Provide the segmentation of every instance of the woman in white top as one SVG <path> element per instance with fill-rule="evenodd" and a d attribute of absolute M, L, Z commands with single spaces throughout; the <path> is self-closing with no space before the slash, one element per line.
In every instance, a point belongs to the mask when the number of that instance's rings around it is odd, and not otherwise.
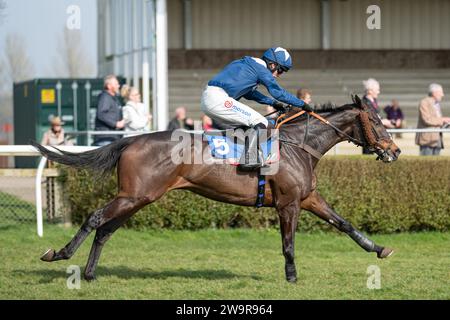
<path fill-rule="evenodd" d="M 141 97 L 138 89 L 127 85 L 124 85 L 121 90 L 121 94 L 124 99 L 126 103 L 122 110 L 123 114 L 123 119 L 125 122 L 125 132 L 140 131 L 149 131 L 152 117 L 146 109 L 144 104 L 141 101 Z"/>

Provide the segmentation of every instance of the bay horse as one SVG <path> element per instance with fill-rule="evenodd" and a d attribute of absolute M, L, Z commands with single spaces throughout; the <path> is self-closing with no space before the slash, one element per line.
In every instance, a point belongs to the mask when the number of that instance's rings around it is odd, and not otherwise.
<path fill-rule="evenodd" d="M 70 259 L 89 234 L 96 229 L 95 236 L 84 273 L 84 278 L 89 281 L 95 279 L 95 271 L 104 244 L 118 228 L 122 226 L 132 215 L 145 206 L 157 200 L 167 192 L 174 189 L 186 189 L 214 200 L 245 206 L 253 206 L 257 198 L 258 173 L 254 172 L 241 172 L 236 166 L 215 164 L 176 164 L 171 161 L 171 152 L 178 141 L 171 141 L 171 131 L 163 131 L 121 139 L 107 146 L 81 153 L 71 153 L 57 149 L 58 152 L 51 151 L 35 142 L 31 142 L 42 154 L 50 160 L 73 167 L 90 169 L 95 173 L 109 173 L 117 167 L 118 185 L 118 192 L 114 199 L 101 208 L 90 214 L 71 241 L 59 251 L 48 249 L 41 257 L 42 261 L 52 262 L 63 259 Z M 376 244 L 360 232 L 331 208 L 316 190 L 317 182 L 314 170 L 321 156 L 339 142 L 347 140 L 359 145 L 369 147 L 384 162 L 391 162 L 398 158 L 400 151 L 387 132 L 377 114 L 370 108 L 362 103 L 358 96 L 353 96 L 353 103 L 338 107 L 329 107 L 296 117 L 293 110 L 281 116 L 288 120 L 279 128 L 280 152 L 279 168 L 276 174 L 267 176 L 267 187 L 265 191 L 263 206 L 276 208 L 279 216 L 282 242 L 282 251 L 285 258 L 285 275 L 288 282 L 296 282 L 297 274 L 294 259 L 294 239 L 300 209 L 307 210 L 346 234 L 366 251 L 376 253 L 378 258 L 385 258 L 392 254 L 393 250 Z"/>

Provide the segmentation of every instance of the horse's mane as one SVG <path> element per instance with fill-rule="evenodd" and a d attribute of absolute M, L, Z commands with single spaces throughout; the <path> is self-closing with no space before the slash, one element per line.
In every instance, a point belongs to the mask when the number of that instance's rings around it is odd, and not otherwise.
<path fill-rule="evenodd" d="M 343 111 L 352 109 L 358 106 L 355 106 L 357 105 L 353 103 L 351 104 L 346 104 L 341 106 L 337 106 L 331 103 L 326 103 L 328 104 L 323 104 L 315 107 L 314 110 L 314 112 L 319 113 L 325 113 L 329 112 L 333 113 Z"/>
<path fill-rule="evenodd" d="M 323 114 L 324 113 L 335 113 L 347 110 L 350 110 L 354 108 L 358 108 L 358 107 L 355 103 L 342 105 L 341 106 L 337 106 L 331 103 L 326 103 L 328 104 L 324 104 L 317 106 L 317 104 L 314 108 L 314 112 L 317 113 Z M 291 117 L 301 111 L 299 108 L 297 108 L 293 107 L 293 108 L 282 116 L 285 118 Z M 302 116 L 301 117 L 294 119 L 289 122 L 295 122 L 302 121 L 307 118 Z"/>

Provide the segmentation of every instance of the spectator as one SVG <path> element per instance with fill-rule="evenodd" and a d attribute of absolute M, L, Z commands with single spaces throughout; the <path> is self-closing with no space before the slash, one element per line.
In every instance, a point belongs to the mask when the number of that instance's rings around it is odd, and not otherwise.
<path fill-rule="evenodd" d="M 118 97 L 120 85 L 115 75 L 109 75 L 104 78 L 104 91 L 99 95 L 95 123 L 95 131 L 112 131 L 124 129 L 125 123 L 122 117 L 121 105 Z M 121 138 L 119 135 L 112 135 L 110 136 L 100 135 L 94 137 L 94 145 L 99 146 L 103 146 Z"/>
<path fill-rule="evenodd" d="M 194 124 L 192 119 L 188 118 L 186 118 L 186 108 L 184 107 L 178 107 L 175 111 L 175 117 L 170 121 L 168 126 L 168 130 L 172 131 L 173 130 L 180 129 L 193 130 L 194 128 Z"/>
<path fill-rule="evenodd" d="M 440 105 L 440 103 L 444 95 L 443 89 L 441 85 L 433 83 L 429 87 L 429 96 L 422 99 L 419 105 L 419 116 L 417 128 L 439 128 L 448 123 L 450 123 L 450 117 L 443 117 Z M 416 142 L 420 147 L 420 155 L 439 155 L 441 150 L 443 147 L 443 142 L 442 133 L 434 132 L 424 132 L 416 134 Z"/>
<path fill-rule="evenodd" d="M 386 128 L 395 128 L 388 119 L 382 119 L 381 116 L 380 110 L 377 99 L 380 93 L 380 86 L 378 81 L 373 78 L 370 78 L 362 82 L 365 89 L 365 94 L 362 101 L 370 108 L 371 108 L 377 113 L 381 120 L 383 124 Z M 371 154 L 374 152 L 369 151 L 369 149 L 363 147 L 363 154 Z"/>
<path fill-rule="evenodd" d="M 126 105 L 122 108 L 123 118 L 125 125 L 125 132 L 138 131 L 150 131 L 150 124 L 152 117 L 148 112 L 145 107 L 145 106 L 141 101 L 141 97 L 138 89 L 127 85 L 124 85 L 121 90 L 121 95 L 126 103 Z"/>
<path fill-rule="evenodd" d="M 380 87 L 379 82 L 372 78 L 367 79 L 369 80 L 363 81 L 363 83 L 365 90 L 365 94 L 363 98 L 363 102 L 368 106 L 375 110 L 377 114 L 380 114 L 380 108 L 379 108 L 377 99 L 379 94 L 380 94 Z"/>
<path fill-rule="evenodd" d="M 203 129 L 204 131 L 208 131 L 214 129 L 212 119 L 206 115 L 203 115 L 202 119 L 202 123 Z"/>
<path fill-rule="evenodd" d="M 304 103 L 311 104 L 312 100 L 311 98 L 312 96 L 312 91 L 308 89 L 298 89 L 297 92 L 297 98 L 301 99 L 302 100 L 306 102 Z"/>
<path fill-rule="evenodd" d="M 398 129 L 402 128 L 404 125 L 404 116 L 402 111 L 399 105 L 398 100 L 394 99 L 393 98 L 392 103 L 392 104 L 387 106 L 383 109 L 386 114 L 387 118 L 390 122 L 393 127 L 393 128 Z M 397 134 L 397 138 L 401 138 L 401 134 Z"/>
<path fill-rule="evenodd" d="M 50 121 L 51 126 L 49 130 L 44 133 L 41 143 L 43 145 L 74 145 L 71 142 L 66 140 L 65 137 L 64 129 L 62 127 L 63 123 L 60 118 L 61 117 L 53 117 Z"/>
<path fill-rule="evenodd" d="M 394 99 L 392 101 L 392 105 L 389 105 L 384 108 L 384 112 L 386 113 L 387 118 L 395 128 L 401 128 L 403 123 L 404 117 L 403 113 L 399 105 L 398 100 Z"/>

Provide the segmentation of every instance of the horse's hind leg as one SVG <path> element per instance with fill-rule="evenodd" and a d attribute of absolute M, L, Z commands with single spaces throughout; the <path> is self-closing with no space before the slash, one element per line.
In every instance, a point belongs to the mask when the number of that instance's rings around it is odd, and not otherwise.
<path fill-rule="evenodd" d="M 139 200 L 132 198 L 118 198 L 119 202 L 116 208 L 115 218 L 109 221 L 98 228 L 93 242 L 87 264 L 84 273 L 84 278 L 87 280 L 95 280 L 95 271 L 104 245 L 114 232 L 119 228 L 135 213 L 149 202 L 146 198 Z"/>
<path fill-rule="evenodd" d="M 347 221 L 336 213 L 316 191 L 313 191 L 306 199 L 301 202 L 301 207 L 311 212 L 348 235 L 361 247 L 368 252 L 376 252 L 378 258 L 386 258 L 393 253 L 392 249 L 376 245 L 373 241 L 369 239 L 356 229 Z"/>
<path fill-rule="evenodd" d="M 116 198 L 102 208 L 97 210 L 88 217 L 81 227 L 77 233 L 67 245 L 63 248 L 57 252 L 52 249 L 47 250 L 41 257 L 41 261 L 51 262 L 60 260 L 65 259 L 70 259 L 83 242 L 92 231 L 98 228 L 112 219 L 120 215 L 120 209 L 123 204 L 123 198 Z"/>
<path fill-rule="evenodd" d="M 102 223 L 104 219 L 104 213 L 112 202 L 111 203 L 102 208 L 97 210 L 88 217 L 83 224 L 76 234 L 66 246 L 57 252 L 52 249 L 48 249 L 41 257 L 41 261 L 51 262 L 60 260 L 65 259 L 70 259 L 79 247 L 91 232 L 95 229 L 99 227 Z"/>
<path fill-rule="evenodd" d="M 97 266 L 103 247 L 106 242 L 111 236 L 124 222 L 123 220 L 119 219 L 114 219 L 97 229 L 96 233 L 85 269 L 84 274 L 84 278 L 89 281 L 95 279 L 95 270 Z"/>

